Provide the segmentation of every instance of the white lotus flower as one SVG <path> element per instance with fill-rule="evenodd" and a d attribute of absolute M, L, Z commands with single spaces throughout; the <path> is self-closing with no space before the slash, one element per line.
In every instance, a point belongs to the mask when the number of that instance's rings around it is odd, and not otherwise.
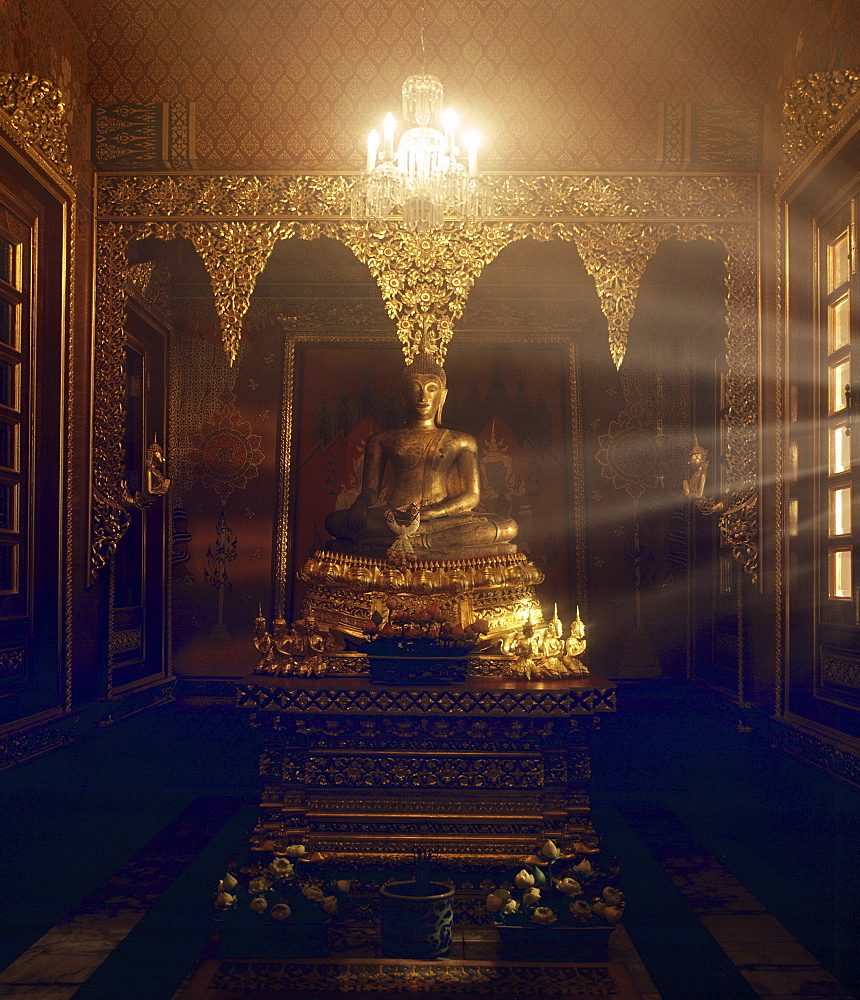
<path fill-rule="evenodd" d="M 523 868 L 517 874 L 513 880 L 518 888 L 525 889 L 532 887 L 535 883 L 535 879 L 533 875 Z"/>
<path fill-rule="evenodd" d="M 549 925 L 557 921 L 558 917 L 552 909 L 546 906 L 537 907 L 532 911 L 531 918 L 532 922 L 543 925 Z"/>
<path fill-rule="evenodd" d="M 249 907 L 254 913 L 261 914 L 266 910 L 268 905 L 266 899 L 262 896 L 257 896 L 249 902 Z"/>
<path fill-rule="evenodd" d="M 540 854 L 549 861 L 555 861 L 562 853 L 552 840 L 547 840 L 540 849 Z"/>
<path fill-rule="evenodd" d="M 539 889 L 532 887 L 525 892 L 522 899 L 522 905 L 525 907 L 529 907 L 534 905 L 541 899 L 541 894 Z"/>
<path fill-rule="evenodd" d="M 275 857 L 268 867 L 268 869 L 275 877 L 287 877 L 293 874 L 294 868 L 293 864 L 286 857 Z"/>
<path fill-rule="evenodd" d="M 574 879 L 567 877 L 566 878 L 556 881 L 556 886 L 559 891 L 566 895 L 571 896 L 579 895 L 582 891 L 580 883 Z"/>
<path fill-rule="evenodd" d="M 490 893 L 486 899 L 486 908 L 489 913 L 496 913 L 501 909 L 505 901 L 494 893 Z"/>

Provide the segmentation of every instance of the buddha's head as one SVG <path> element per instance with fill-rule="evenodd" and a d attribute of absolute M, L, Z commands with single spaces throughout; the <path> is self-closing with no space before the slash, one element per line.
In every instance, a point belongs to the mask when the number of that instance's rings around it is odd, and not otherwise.
<path fill-rule="evenodd" d="M 447 393 L 447 383 L 444 369 L 436 356 L 428 353 L 423 353 L 416 356 L 411 364 L 405 366 L 403 374 L 404 397 L 408 416 L 423 419 L 432 419 L 435 424 L 441 426 L 441 416 Z"/>

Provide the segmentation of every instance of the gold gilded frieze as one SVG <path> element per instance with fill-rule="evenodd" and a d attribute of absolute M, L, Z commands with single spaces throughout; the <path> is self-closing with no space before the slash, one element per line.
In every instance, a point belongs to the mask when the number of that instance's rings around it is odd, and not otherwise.
<path fill-rule="evenodd" d="M 98 209 L 100 217 L 131 219 L 268 219 L 345 218 L 349 216 L 350 192 L 354 179 L 342 176 L 264 176 L 187 174 L 118 175 L 103 174 L 99 176 Z"/>
<path fill-rule="evenodd" d="M 499 218 L 529 219 L 542 218 L 549 220 L 574 217 L 584 219 L 704 218 L 721 219 L 755 216 L 757 211 L 757 186 L 754 176 L 673 175 L 661 174 L 636 176 L 600 175 L 578 175 L 490 178 L 489 183 L 494 192 Z"/>
<path fill-rule="evenodd" d="M 758 210 L 757 180 L 753 174 L 724 175 L 663 173 L 654 175 L 577 174 L 565 175 L 498 175 L 486 177 L 496 203 L 496 217 L 506 221 L 572 218 L 583 219 L 720 219 L 755 218 Z M 237 219 L 349 219 L 350 193 L 356 178 L 345 175 L 215 175 L 171 173 L 138 175 L 101 174 L 99 178 L 98 211 L 101 218 L 130 219 Z"/>
<path fill-rule="evenodd" d="M 860 89 L 860 72 L 845 70 L 836 70 L 811 74 L 792 83 L 786 90 L 783 108 L 783 156 L 785 167 L 790 167 L 839 127 L 843 110 L 851 99 Z"/>
<path fill-rule="evenodd" d="M 444 355 L 471 288 L 485 266 L 509 243 L 528 237 L 574 239 L 598 290 L 609 327 L 610 350 L 617 367 L 623 362 L 627 333 L 642 270 L 661 240 L 676 233 L 666 229 L 666 222 L 676 219 L 675 228 L 706 219 L 713 231 L 729 220 L 757 218 L 758 190 L 754 176 L 670 175 L 627 177 L 610 175 L 510 176 L 492 178 L 499 222 L 464 227 L 453 223 L 427 234 L 417 234 L 390 223 L 367 225 L 345 220 L 352 178 L 341 176 L 250 176 L 150 175 L 145 177 L 106 175 L 99 179 L 98 212 L 100 218 L 172 223 L 197 246 L 211 276 L 226 352 L 234 361 L 241 335 L 241 324 L 256 280 L 278 238 L 326 236 L 344 242 L 369 269 L 377 281 L 388 315 L 395 320 L 405 355 L 410 360 L 422 345 Z"/>

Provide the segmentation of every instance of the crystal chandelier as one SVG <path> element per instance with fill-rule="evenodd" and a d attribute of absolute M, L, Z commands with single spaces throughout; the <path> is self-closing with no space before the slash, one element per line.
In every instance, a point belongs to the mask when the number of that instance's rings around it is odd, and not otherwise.
<path fill-rule="evenodd" d="M 421 233 L 442 227 L 446 217 L 465 222 L 474 222 L 493 214 L 492 198 L 477 167 L 478 134 L 472 130 L 464 136 L 466 155 L 462 154 L 455 133 L 460 120 L 451 107 L 442 112 L 443 89 L 438 77 L 423 73 L 407 78 L 402 87 L 403 116 L 416 126 L 404 132 L 395 148 L 395 118 L 390 112 L 385 116 L 381 140 L 377 129 L 372 130 L 368 136 L 366 169 L 352 190 L 351 217 L 358 220 L 383 220 L 400 211 L 404 226 Z M 424 45 L 422 9 L 421 44 L 423 64 Z M 431 126 L 432 120 L 440 121 L 442 129 Z"/>

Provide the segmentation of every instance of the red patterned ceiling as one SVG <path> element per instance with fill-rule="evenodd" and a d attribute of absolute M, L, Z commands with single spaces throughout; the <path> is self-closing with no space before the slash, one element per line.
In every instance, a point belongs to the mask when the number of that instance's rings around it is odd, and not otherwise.
<path fill-rule="evenodd" d="M 774 39 L 773 0 L 427 0 L 427 69 L 442 78 L 448 102 L 485 135 L 484 167 L 488 169 L 651 167 L 655 161 L 659 104 L 665 100 L 715 104 L 765 103 L 785 62 L 781 39 Z M 196 100 L 199 156 L 202 164 L 247 167 L 355 169 L 361 165 L 363 137 L 389 107 L 397 113 L 401 80 L 419 69 L 418 1 L 396 0 L 108 0 L 95 9 L 95 40 L 91 47 L 91 100 L 102 103 Z"/>

